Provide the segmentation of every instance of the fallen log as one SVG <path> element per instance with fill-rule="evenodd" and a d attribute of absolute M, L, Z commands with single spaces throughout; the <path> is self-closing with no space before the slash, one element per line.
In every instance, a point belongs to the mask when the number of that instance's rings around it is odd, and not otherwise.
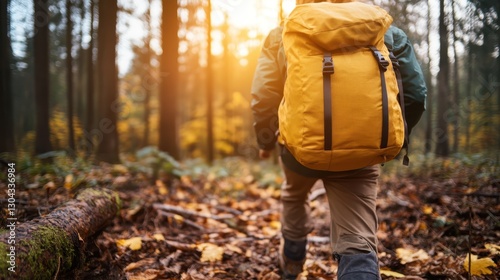
<path fill-rule="evenodd" d="M 0 279 L 57 279 L 59 275 L 69 272 L 80 265 L 84 246 L 86 241 L 106 226 L 117 214 L 121 206 L 120 200 L 116 192 L 106 189 L 85 189 L 74 198 L 46 215 L 21 224 L 16 224 L 15 218 L 8 219 L 6 230 L 0 231 Z"/>

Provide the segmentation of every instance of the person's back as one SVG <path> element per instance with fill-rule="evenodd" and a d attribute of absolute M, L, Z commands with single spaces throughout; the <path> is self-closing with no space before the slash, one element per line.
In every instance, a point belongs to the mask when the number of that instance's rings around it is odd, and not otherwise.
<path fill-rule="evenodd" d="M 280 157 L 286 181 L 282 185 L 281 201 L 283 206 L 281 214 L 282 232 L 283 236 L 280 249 L 280 266 L 287 279 L 294 279 L 301 272 L 306 253 L 307 235 L 312 229 L 309 214 L 308 193 L 315 182 L 319 179 L 323 181 L 329 202 L 331 217 L 331 238 L 333 257 L 339 261 L 338 279 L 379 279 L 376 230 L 377 232 L 376 200 L 379 171 L 379 165 L 369 165 L 353 170 L 334 172 L 305 167 L 280 139 Z M 262 159 L 268 157 L 275 146 L 278 117 L 278 108 L 283 99 L 286 76 L 286 54 L 282 44 L 282 26 L 271 31 L 264 44 L 257 66 L 252 87 L 252 108 L 255 120 L 254 125 Z M 403 31 L 391 26 L 384 36 L 385 44 L 398 60 L 403 82 L 406 117 L 408 123 L 407 132 L 417 123 L 424 109 L 426 90 L 423 75 L 417 62 L 411 45 Z M 352 2 L 348 0 L 333 0 L 329 2 Z M 296 1 L 300 4 L 314 1 Z M 323 104 L 317 104 L 322 108 Z M 353 112 L 359 114 L 363 112 Z"/>

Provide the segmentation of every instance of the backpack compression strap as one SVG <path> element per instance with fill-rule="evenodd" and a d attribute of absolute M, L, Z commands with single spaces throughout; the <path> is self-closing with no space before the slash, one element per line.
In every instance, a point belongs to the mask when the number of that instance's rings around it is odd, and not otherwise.
<path fill-rule="evenodd" d="M 389 122 L 388 97 L 387 94 L 387 88 L 385 78 L 385 74 L 384 74 L 388 67 L 389 63 L 377 48 L 373 46 L 368 46 L 377 60 L 379 67 L 382 91 L 382 135 L 380 147 L 381 149 L 386 148 L 388 144 Z"/>
<path fill-rule="evenodd" d="M 395 56 L 391 51 L 389 55 L 396 75 L 399 93 L 399 102 L 402 112 L 403 119 L 405 132 L 405 135 L 403 147 L 405 148 L 405 153 L 403 161 L 404 166 L 408 166 L 409 164 L 409 159 L 408 155 L 409 143 L 409 139 L 408 128 L 406 118 L 404 98 L 404 95 L 402 79 L 401 73 L 399 67 L 400 67 L 398 59 Z"/>
<path fill-rule="evenodd" d="M 323 59 L 323 66 L 322 70 L 323 76 L 323 81 L 324 113 L 324 150 L 332 150 L 332 111 L 331 80 L 331 76 L 334 72 L 334 66 L 331 52 L 325 52 Z"/>

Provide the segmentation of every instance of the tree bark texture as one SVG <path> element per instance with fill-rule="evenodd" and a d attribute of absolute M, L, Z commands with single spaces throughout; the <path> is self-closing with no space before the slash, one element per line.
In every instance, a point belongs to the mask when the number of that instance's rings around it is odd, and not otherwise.
<path fill-rule="evenodd" d="M 2 125 L 0 125 L 0 145 L 0 153 L 7 152 L 15 152 L 14 131 L 14 122 L 13 109 L 14 105 L 12 101 L 11 78 L 11 66 L 10 62 L 11 58 L 11 50 L 9 32 L 9 18 L 8 9 L 10 1 L 6 0 L 7 1 L 1 1 L 0 8 L 0 60 L 2 63 L 0 66 L 0 118 L 2 121 Z"/>
<path fill-rule="evenodd" d="M 50 139 L 49 110 L 49 82 L 50 78 L 49 73 L 49 21 L 50 17 L 47 0 L 34 0 L 34 48 L 34 71 L 35 109 L 35 129 L 36 133 L 35 146 L 35 154 L 42 154 L 52 150 Z"/>
<path fill-rule="evenodd" d="M 214 96 L 212 70 L 213 63 L 212 52 L 212 38 L 211 34 L 212 32 L 211 13 L 212 11 L 211 0 L 208 0 L 208 6 L 206 11 L 207 17 L 207 55 L 206 78 L 206 87 L 207 93 L 206 97 L 207 109 L 207 161 L 211 164 L 214 159 L 214 150 L 215 146 L 214 141 L 214 114 L 213 110 L 214 104 Z"/>
<path fill-rule="evenodd" d="M 449 65 L 448 46 L 449 48 L 448 39 L 448 32 L 445 19 L 446 17 L 446 13 L 444 9 L 444 0 L 440 0 L 439 32 L 440 38 L 440 54 L 438 80 L 438 99 L 437 122 L 436 144 L 436 156 L 447 157 L 449 154 L 449 141 L 448 124 L 449 124 L 447 112 L 449 108 L 449 97 L 450 93 L 449 78 Z"/>
<path fill-rule="evenodd" d="M 118 116 L 120 109 L 120 104 L 118 94 L 118 73 L 116 63 L 116 54 L 117 36 L 116 32 L 117 16 L 117 0 L 98 1 L 99 12 L 98 43 L 98 68 L 99 74 L 98 78 L 99 96 L 99 117 L 97 121 L 99 136 L 102 136 L 98 145 L 96 157 L 97 161 L 102 161 L 110 163 L 119 163 L 119 145 L 117 127 Z"/>
<path fill-rule="evenodd" d="M 87 69 L 86 67 L 87 75 L 86 102 L 86 133 L 88 134 L 92 132 L 94 128 L 94 116 L 95 112 L 94 105 L 95 107 L 94 96 L 94 70 L 95 70 L 93 57 L 94 41 L 94 1 L 92 0 L 90 2 L 90 20 L 89 33 L 90 39 L 88 44 L 87 55 Z M 85 149 L 85 153 L 88 158 L 93 154 L 95 150 L 92 137 L 89 138 Z"/>
<path fill-rule="evenodd" d="M 76 156 L 75 135 L 73 120 L 73 99 L 74 95 L 73 86 L 73 59 L 72 54 L 73 38 L 72 33 L 73 29 L 72 18 L 71 19 L 72 11 L 71 13 L 72 7 L 71 0 L 66 0 L 66 61 L 66 75 L 67 97 L 67 114 L 68 136 L 68 151 L 70 156 Z"/>
<path fill-rule="evenodd" d="M 80 264 L 83 249 L 87 239 L 105 227 L 116 215 L 120 208 L 120 201 L 117 193 L 106 189 L 85 189 L 74 199 L 69 201 L 45 216 L 14 226 L 8 220 L 7 231 L 0 234 L 0 279 L 55 279 L 59 275 L 66 273 Z M 15 252 L 15 264 L 14 271 L 9 270 L 13 263 L 9 263 L 12 259 L 12 252 Z"/>
<path fill-rule="evenodd" d="M 178 1 L 162 0 L 162 7 L 163 7 L 161 28 L 162 40 L 162 53 L 160 59 L 160 81 L 159 100 L 160 104 L 159 137 L 159 149 L 169 154 L 176 159 L 179 159 L 177 117 L 178 87 L 179 65 L 178 58 L 179 37 L 178 39 L 179 21 L 177 13 L 178 9 Z"/>

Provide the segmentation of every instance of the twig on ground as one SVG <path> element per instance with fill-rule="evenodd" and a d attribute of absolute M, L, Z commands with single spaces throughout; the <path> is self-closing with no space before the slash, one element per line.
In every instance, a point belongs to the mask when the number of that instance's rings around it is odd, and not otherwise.
<path fill-rule="evenodd" d="M 185 209 L 181 207 L 170 205 L 155 203 L 154 205 L 153 203 L 153 208 L 158 210 L 158 209 L 174 213 L 181 215 L 185 217 L 190 217 L 194 216 L 198 217 L 207 218 L 215 220 L 220 220 L 234 218 L 234 215 L 230 214 L 220 215 L 212 215 L 201 213 L 200 213 L 196 211 Z"/>

